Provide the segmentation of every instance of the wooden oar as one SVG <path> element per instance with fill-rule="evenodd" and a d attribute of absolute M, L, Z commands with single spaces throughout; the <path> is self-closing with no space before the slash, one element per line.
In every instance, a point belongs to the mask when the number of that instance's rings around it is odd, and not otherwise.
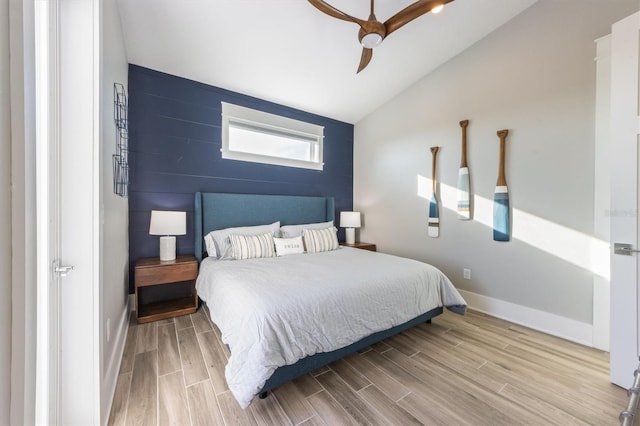
<path fill-rule="evenodd" d="M 461 160 L 458 177 L 458 193 L 457 210 L 460 220 L 469 220 L 471 217 L 470 200 L 470 196 L 469 192 L 470 188 L 470 184 L 469 171 L 467 161 L 467 127 L 469 122 L 468 120 L 464 120 L 459 123 L 462 129 L 462 137 Z"/>
<path fill-rule="evenodd" d="M 440 147 L 432 147 L 430 148 L 432 155 L 432 194 L 430 202 L 429 212 L 428 227 L 428 235 L 435 238 L 439 236 L 439 213 L 438 202 L 436 192 L 436 158 L 439 148 Z"/>
<path fill-rule="evenodd" d="M 493 239 L 496 241 L 510 241 L 510 219 L 509 198 L 507 184 L 505 174 L 505 141 L 508 134 L 508 129 L 497 131 L 497 134 L 500 139 L 500 151 L 499 170 L 497 182 L 494 194 L 494 222 Z"/>

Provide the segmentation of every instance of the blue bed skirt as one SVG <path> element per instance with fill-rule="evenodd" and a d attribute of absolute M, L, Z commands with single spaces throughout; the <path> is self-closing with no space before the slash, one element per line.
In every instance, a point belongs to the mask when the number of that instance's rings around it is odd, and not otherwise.
<path fill-rule="evenodd" d="M 426 322 L 443 313 L 443 307 L 438 307 L 424 314 L 395 327 L 375 333 L 343 348 L 328 352 L 319 353 L 302 359 L 294 364 L 284 366 L 277 368 L 273 374 L 266 382 L 260 393 L 262 398 L 264 393 L 277 387 L 285 383 L 355 352 L 424 322 Z"/>

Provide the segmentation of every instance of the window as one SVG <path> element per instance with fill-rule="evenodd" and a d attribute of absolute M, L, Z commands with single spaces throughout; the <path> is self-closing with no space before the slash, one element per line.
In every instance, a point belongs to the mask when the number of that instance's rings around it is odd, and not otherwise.
<path fill-rule="evenodd" d="M 222 102 L 222 159 L 229 159 L 319 170 L 323 169 L 323 137 L 324 127 L 244 107 Z"/>

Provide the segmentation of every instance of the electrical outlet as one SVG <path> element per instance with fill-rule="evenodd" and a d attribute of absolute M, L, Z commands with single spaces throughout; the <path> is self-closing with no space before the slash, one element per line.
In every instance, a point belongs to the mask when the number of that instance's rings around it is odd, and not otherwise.
<path fill-rule="evenodd" d="M 106 339 L 108 343 L 110 339 L 110 333 L 111 329 L 110 322 L 110 318 L 108 318 L 106 322 Z"/>
<path fill-rule="evenodd" d="M 463 271 L 463 275 L 464 279 L 470 280 L 471 278 L 471 270 L 466 268 L 464 268 Z"/>

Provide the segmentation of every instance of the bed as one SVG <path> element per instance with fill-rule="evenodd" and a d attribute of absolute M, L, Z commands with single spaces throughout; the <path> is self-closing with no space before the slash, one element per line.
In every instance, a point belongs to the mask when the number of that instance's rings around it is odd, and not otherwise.
<path fill-rule="evenodd" d="M 329 222 L 335 219 L 334 198 L 289 196 L 211 193 L 195 193 L 195 252 L 201 266 L 196 285 L 200 297 L 207 306 L 212 320 L 220 329 L 224 343 L 228 345 L 231 353 L 225 374 L 230 389 L 242 407 L 246 408 L 257 394 L 264 398 L 267 392 L 282 384 L 441 314 L 444 306 L 463 315 L 467 305 L 446 276 L 432 266 L 409 259 L 347 247 L 316 253 L 241 260 L 219 260 L 206 256 L 205 237 L 211 231 L 244 226 L 255 226 L 279 222 L 279 226 Z"/>

